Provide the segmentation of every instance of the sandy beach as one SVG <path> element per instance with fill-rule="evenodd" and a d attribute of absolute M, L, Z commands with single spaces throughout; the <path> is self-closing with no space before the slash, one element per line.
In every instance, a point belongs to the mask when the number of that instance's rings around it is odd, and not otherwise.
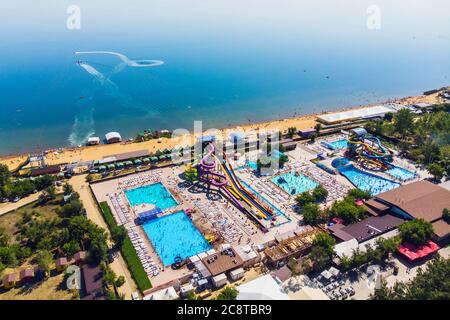
<path fill-rule="evenodd" d="M 75 162 L 82 162 L 86 161 L 99 160 L 105 157 L 121 153 L 143 150 L 148 150 L 151 154 L 158 150 L 171 149 L 177 146 L 191 144 L 195 142 L 195 135 L 191 134 L 173 138 L 169 138 L 155 139 L 139 143 L 125 142 L 115 144 L 92 146 L 84 146 L 79 148 L 73 147 L 62 148 L 58 150 L 48 152 L 46 156 L 46 161 L 47 165 L 64 164 Z M 230 133 L 238 131 L 245 132 L 278 130 L 285 133 L 289 127 L 294 127 L 298 130 L 305 130 L 314 128 L 318 114 L 289 118 L 237 126 L 219 129 L 219 131 L 224 137 L 228 137 Z M 441 103 L 442 101 L 437 93 L 425 96 L 425 95 L 407 97 L 396 99 L 392 99 L 383 103 L 398 103 L 404 105 L 419 103 Z M 27 155 L 16 155 L 0 157 L 0 163 L 7 165 L 10 170 L 14 170 L 27 159 Z M 353 109 L 361 109 L 381 104 L 380 102 L 375 104 L 367 105 L 327 112 L 321 114 L 331 113 Z"/>

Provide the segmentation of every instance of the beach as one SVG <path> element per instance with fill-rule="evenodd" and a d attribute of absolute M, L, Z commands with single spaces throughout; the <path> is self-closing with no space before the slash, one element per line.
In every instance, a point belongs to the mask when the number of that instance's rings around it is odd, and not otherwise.
<path fill-rule="evenodd" d="M 168 138 L 154 139 L 138 143 L 129 141 L 120 143 L 78 147 L 62 148 L 46 152 L 46 165 L 65 164 L 75 162 L 82 162 L 102 159 L 109 156 L 117 154 L 142 150 L 148 150 L 151 154 L 159 150 L 169 149 L 194 143 L 196 137 L 193 133 L 174 138 Z M 246 124 L 225 128 L 218 128 L 220 134 L 224 137 L 228 137 L 230 133 L 240 131 L 238 132 L 265 131 L 278 130 L 283 133 L 287 132 L 288 128 L 294 127 L 298 130 L 308 130 L 315 127 L 318 114 L 308 115 L 269 121 Z M 389 100 L 384 103 L 396 103 L 406 105 L 420 103 L 441 103 L 442 101 L 437 92 L 429 95 L 421 95 Z M 27 154 L 0 157 L 0 163 L 7 165 L 10 170 L 14 170 L 28 158 Z M 366 108 L 383 103 L 377 103 L 353 108 L 343 108 L 337 111 L 327 112 L 320 114 L 333 113 L 350 109 L 354 110 Z"/>

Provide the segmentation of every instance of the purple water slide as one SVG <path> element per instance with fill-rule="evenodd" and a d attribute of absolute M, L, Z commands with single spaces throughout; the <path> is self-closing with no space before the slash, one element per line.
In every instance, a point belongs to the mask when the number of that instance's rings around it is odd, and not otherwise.
<path fill-rule="evenodd" d="M 200 162 L 200 170 L 199 175 L 200 179 L 220 188 L 220 190 L 224 192 L 232 201 L 237 207 L 243 209 L 243 207 L 239 201 L 226 189 L 227 184 L 228 186 L 228 181 L 226 176 L 217 172 L 212 171 L 215 167 L 215 160 L 211 163 L 207 163 L 207 159 L 211 159 L 211 157 L 215 150 L 214 146 L 210 143 L 210 151 L 204 156 Z M 210 175 L 211 177 L 210 179 L 203 177 Z M 216 180 L 214 177 L 220 178 Z"/>

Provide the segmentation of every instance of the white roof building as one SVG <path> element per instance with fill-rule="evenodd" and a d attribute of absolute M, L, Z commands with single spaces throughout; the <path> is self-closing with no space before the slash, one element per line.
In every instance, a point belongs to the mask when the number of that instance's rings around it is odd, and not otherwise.
<path fill-rule="evenodd" d="M 283 292 L 281 287 L 275 279 L 269 274 L 263 276 L 251 281 L 236 287 L 239 293 L 237 300 L 290 300 L 289 296 Z"/>
<path fill-rule="evenodd" d="M 100 143 L 100 138 L 98 137 L 90 137 L 89 139 L 88 137 L 87 144 L 90 145 L 96 145 Z"/>
<path fill-rule="evenodd" d="M 388 106 L 381 105 L 377 106 L 358 109 L 354 109 L 346 111 L 326 114 L 316 117 L 323 122 L 329 124 L 359 119 L 379 117 L 383 117 L 387 113 L 391 112 L 395 113 L 397 110 Z"/>
<path fill-rule="evenodd" d="M 174 300 L 179 299 L 179 295 L 178 295 L 175 290 L 173 286 L 166 288 L 152 293 L 144 297 L 143 300 Z"/>

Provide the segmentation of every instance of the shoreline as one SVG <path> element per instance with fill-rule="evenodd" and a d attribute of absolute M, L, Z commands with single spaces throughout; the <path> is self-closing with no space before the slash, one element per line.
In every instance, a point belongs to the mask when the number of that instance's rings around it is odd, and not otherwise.
<path fill-rule="evenodd" d="M 196 136 L 192 132 L 187 135 L 175 138 L 162 138 L 159 143 L 157 138 L 140 143 L 126 141 L 114 144 L 102 144 L 94 146 L 71 147 L 71 146 L 49 149 L 45 150 L 47 163 L 49 165 L 70 163 L 76 161 L 82 162 L 84 161 L 99 160 L 110 155 L 146 149 L 151 153 L 165 149 L 171 149 L 183 141 L 183 144 L 193 143 Z M 397 98 L 393 98 L 380 102 L 352 107 L 344 107 L 318 113 L 302 115 L 278 119 L 227 126 L 217 128 L 215 132 L 228 136 L 228 134 L 234 131 L 242 131 L 247 132 L 252 131 L 277 129 L 284 133 L 290 127 L 295 127 L 299 130 L 303 130 L 312 129 L 316 124 L 317 117 L 321 115 L 346 111 L 351 110 L 358 110 L 383 104 L 394 103 L 405 105 L 423 102 L 432 103 L 438 103 L 443 102 L 439 96 L 441 89 L 450 87 L 442 87 L 435 93 L 427 95 L 420 95 Z M 0 155 L 0 163 L 7 165 L 10 170 L 14 170 L 27 159 L 29 153 L 21 153 L 23 154 Z M 205 130 L 202 132 L 211 132 L 211 130 Z"/>

